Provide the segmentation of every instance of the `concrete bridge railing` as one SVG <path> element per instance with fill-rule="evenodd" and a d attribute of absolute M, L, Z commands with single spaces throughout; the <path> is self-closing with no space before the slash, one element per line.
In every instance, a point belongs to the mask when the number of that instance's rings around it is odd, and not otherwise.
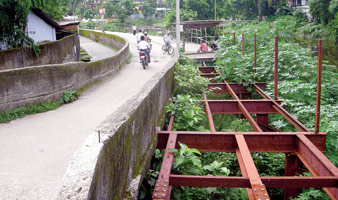
<path fill-rule="evenodd" d="M 137 199 L 140 184 L 150 164 L 150 161 L 157 144 L 157 137 L 155 133 L 156 127 L 163 127 L 164 114 L 164 106 L 173 92 L 174 69 L 174 65 L 178 58 L 178 52 L 175 57 L 171 62 L 169 62 L 163 70 L 155 74 L 144 86 L 141 91 L 126 102 L 109 117 L 104 120 L 85 140 L 79 149 L 77 150 L 64 178 L 64 182 L 57 200 L 72 199 L 90 200 L 103 199 L 111 200 L 132 199 Z"/>
<path fill-rule="evenodd" d="M 37 103 L 49 100 L 55 100 L 61 97 L 65 90 L 74 89 L 80 90 L 82 88 L 90 84 L 100 80 L 109 75 L 116 73 L 127 61 L 130 53 L 129 50 L 129 43 L 122 38 L 106 34 L 100 34 L 95 32 L 82 30 L 84 31 L 79 32 L 85 36 L 90 36 L 97 37 L 101 42 L 118 49 L 117 55 L 105 59 L 87 63 L 80 62 L 76 62 L 61 64 L 34 66 L 14 69 L 0 70 L 0 111 L 11 109 L 31 103 Z"/>
<path fill-rule="evenodd" d="M 69 62 L 76 62 L 80 60 L 80 48 L 79 37 L 77 33 L 74 34 L 56 41 L 51 42 L 47 42 L 39 45 L 41 52 L 39 56 L 35 56 L 33 52 L 31 47 L 16 48 L 0 51 L 0 70 L 14 69 L 27 67 L 30 66 L 34 66 L 52 64 L 57 64 Z"/>

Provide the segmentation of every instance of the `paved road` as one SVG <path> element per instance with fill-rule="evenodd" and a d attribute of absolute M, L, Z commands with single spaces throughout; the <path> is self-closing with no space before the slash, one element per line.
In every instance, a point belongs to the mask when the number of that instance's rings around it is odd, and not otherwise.
<path fill-rule="evenodd" d="M 142 87 L 155 73 L 159 71 L 172 59 L 170 56 L 161 54 L 162 39 L 157 37 L 152 37 L 153 41 L 152 61 L 149 68 L 144 70 L 139 62 L 136 47 L 136 40 L 134 36 L 130 34 L 120 33 L 115 33 L 130 40 L 130 49 L 133 56 L 130 64 L 126 65 L 118 74 L 82 93 L 80 99 L 70 104 L 64 105 L 56 110 L 44 113 L 32 115 L 11 122 L 7 124 L 0 124 L 0 199 L 3 200 L 38 200 L 55 199 L 62 183 L 62 179 L 73 156 L 76 150 L 87 136 L 94 131 L 96 126 L 125 102 L 139 91 Z M 90 54 L 94 57 L 104 54 L 110 57 L 112 52 L 101 52 L 102 45 L 99 47 L 91 47 Z M 85 40 L 85 46 L 92 46 L 88 41 L 81 38 L 81 43 Z"/>
<path fill-rule="evenodd" d="M 91 60 L 92 61 L 100 60 L 105 58 L 110 57 L 116 54 L 116 52 L 112 49 L 103 45 L 97 43 L 87 38 L 80 36 L 80 44 L 81 48 L 85 49 L 88 54 L 92 57 Z"/>

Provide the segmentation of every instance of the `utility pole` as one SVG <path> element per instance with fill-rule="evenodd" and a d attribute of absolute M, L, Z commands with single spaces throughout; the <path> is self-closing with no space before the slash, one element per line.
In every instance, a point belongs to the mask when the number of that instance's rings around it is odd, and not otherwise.
<path fill-rule="evenodd" d="M 179 51 L 180 47 L 180 3 L 179 5 L 180 1 L 181 0 L 176 0 L 176 43 L 178 51 Z"/>
<path fill-rule="evenodd" d="M 216 0 L 214 0 L 214 10 L 215 20 L 217 20 L 216 13 Z"/>

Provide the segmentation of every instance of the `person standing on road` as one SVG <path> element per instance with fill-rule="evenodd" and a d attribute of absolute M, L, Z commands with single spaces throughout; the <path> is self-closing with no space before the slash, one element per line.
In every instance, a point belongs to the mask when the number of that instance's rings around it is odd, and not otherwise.
<path fill-rule="evenodd" d="M 138 44 L 141 40 L 141 36 L 144 36 L 141 30 L 138 30 L 140 31 L 136 34 L 137 42 Z"/>
<path fill-rule="evenodd" d="M 150 63 L 151 62 L 150 57 L 150 50 L 151 48 L 148 42 L 145 41 L 145 37 L 142 35 L 140 40 L 141 40 L 138 44 L 137 46 L 138 50 L 143 51 L 145 51 L 147 55 L 148 59 L 148 63 Z"/>
<path fill-rule="evenodd" d="M 135 36 L 137 28 L 135 24 L 132 26 L 133 35 Z"/>

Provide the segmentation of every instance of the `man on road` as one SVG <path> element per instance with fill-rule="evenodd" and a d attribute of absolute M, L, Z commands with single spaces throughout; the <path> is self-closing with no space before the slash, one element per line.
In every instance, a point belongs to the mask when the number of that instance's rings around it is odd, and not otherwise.
<path fill-rule="evenodd" d="M 140 39 L 141 40 L 138 44 L 137 46 L 138 50 L 143 51 L 145 51 L 147 55 L 148 59 L 148 63 L 150 63 L 151 62 L 150 57 L 150 51 L 151 47 L 150 47 L 149 43 L 144 40 L 144 36 L 142 35 Z"/>

